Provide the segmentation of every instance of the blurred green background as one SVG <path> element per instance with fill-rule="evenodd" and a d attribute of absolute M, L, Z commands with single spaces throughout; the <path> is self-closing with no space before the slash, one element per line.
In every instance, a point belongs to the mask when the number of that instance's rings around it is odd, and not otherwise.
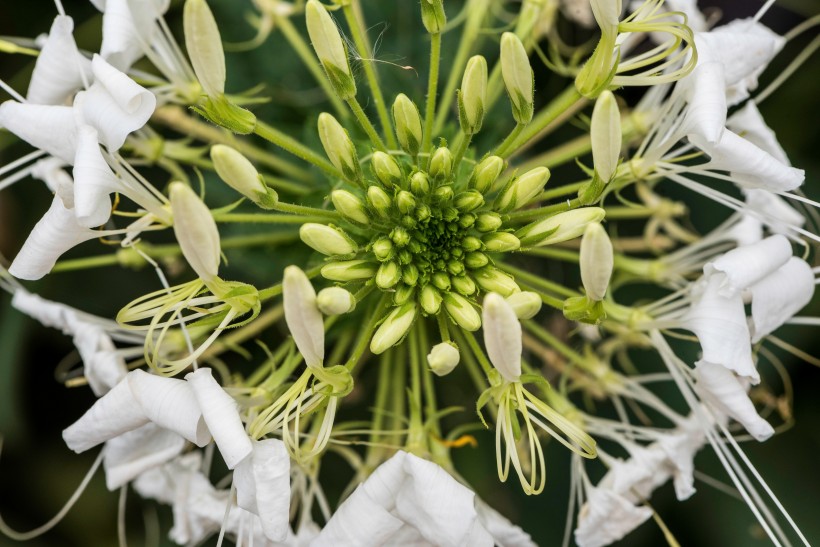
<path fill-rule="evenodd" d="M 8 295 L 0 294 L 0 433 L 4 440 L 0 466 L 0 513 L 10 526 L 24 531 L 44 523 L 64 504 L 96 456 L 96 451 L 78 456 L 68 451 L 61 440 L 60 432 L 95 400 L 88 389 L 66 389 L 54 379 L 55 366 L 73 354 L 70 340 L 54 330 L 46 329 L 10 309 Z M 820 369 L 784 356 L 794 384 L 796 426 L 764 444 L 746 443 L 744 448 L 810 540 L 820 541 L 820 442 Z M 322 95 L 280 35 L 273 34 L 258 50 L 228 54 L 229 91 L 241 91 L 263 82 L 273 102 L 255 109 L 261 118 L 314 144 L 313 123 L 301 124 L 306 117 L 313 120 L 323 104 Z M 528 499 L 512 481 L 505 485 L 497 483 L 491 435 L 479 435 L 481 450 L 465 449 L 456 454 L 457 465 L 482 497 L 530 533 L 540 545 L 561 545 L 568 493 L 568 459 L 565 451 L 548 449 L 549 481 L 545 494 Z M 697 495 L 679 504 L 669 483 L 655 494 L 651 502 L 682 545 L 717 546 L 755 546 L 768 544 L 745 504 L 699 482 Z M 818 108 L 820 104 L 820 58 L 816 54 L 760 108 L 795 165 L 807 170 L 806 194 L 820 199 L 816 181 L 820 171 Z M 417 1 L 364 1 L 372 36 L 382 35 L 376 58 L 415 68 L 409 71 L 383 62 L 380 68 L 387 98 L 402 90 L 421 104 L 429 49 L 420 27 Z M 57 273 L 29 286 L 31 291 L 110 318 L 126 301 L 156 287 L 151 272 L 103 268 L 76 273 Z M 107 492 L 100 472 L 72 512 L 57 528 L 29 544 L 41 546 L 116 546 L 117 493 Z M 0 253 L 12 258 L 51 199 L 40 183 L 26 180 L 0 193 Z M 33 37 L 47 31 L 56 10 L 47 0 L 20 2 L 0 0 L 0 35 Z M 170 511 L 129 496 L 128 529 L 132 544 L 140 546 L 158 514 L 162 545 L 170 544 L 165 536 L 170 525 Z M 210 0 L 226 42 L 248 40 L 254 33 L 244 17 L 252 10 L 249 0 Z M 781 34 L 820 11 L 817 1 L 792 0 L 777 3 L 762 21 Z M 74 17 L 80 46 L 89 50 L 98 49 L 101 17 L 88 1 L 64 0 L 66 11 Z M 244 255 L 228 252 L 231 270 L 252 277 L 264 277 L 268 271 L 281 271 L 279 255 L 259 250 Z M 32 65 L 28 58 L 1 54 L 0 76 L 17 90 L 25 92 Z M 817 35 L 812 30 L 788 45 L 761 80 L 765 86 Z M 709 226 L 727 214 L 674 188 L 670 192 L 693 204 L 695 226 Z M 722 10 L 725 19 L 754 15 L 762 1 L 702 2 L 702 7 Z M 658 527 L 650 521 L 619 544 L 650 547 L 666 544 Z M 820 355 L 816 333 L 787 326 L 782 335 L 812 355 Z M 0 131 L 0 166 L 28 150 Z M 726 482 L 726 475 L 708 448 L 696 460 L 698 469 Z M 567 84 L 538 67 L 538 94 L 548 97 Z M 181 39 L 181 2 L 174 1 L 166 20 Z M 447 56 L 454 53 L 456 35 L 445 37 L 442 73 L 447 74 Z M 102 250 L 82 247 L 68 256 L 85 256 Z M 326 474 L 343 463 L 331 456 L 324 467 Z M 485 50 L 492 63 L 497 46 L 488 39 Z M 454 14 L 461 2 L 446 0 L 447 11 Z M 818 304 L 803 314 L 820 315 Z M 567 182 L 578 173 L 569 165 Z M 562 171 L 555 171 L 552 181 L 561 180 Z M 444 383 L 445 389 L 459 390 L 459 386 Z M 0 535 L 0 545 L 14 544 Z"/>

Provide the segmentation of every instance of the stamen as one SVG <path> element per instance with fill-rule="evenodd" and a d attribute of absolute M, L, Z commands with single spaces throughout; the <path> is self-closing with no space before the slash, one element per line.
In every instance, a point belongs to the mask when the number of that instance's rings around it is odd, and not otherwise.
<path fill-rule="evenodd" d="M 24 104 L 27 102 L 25 98 L 16 91 L 4 81 L 0 78 L 0 87 L 4 90 L 16 100 L 22 104 Z"/>

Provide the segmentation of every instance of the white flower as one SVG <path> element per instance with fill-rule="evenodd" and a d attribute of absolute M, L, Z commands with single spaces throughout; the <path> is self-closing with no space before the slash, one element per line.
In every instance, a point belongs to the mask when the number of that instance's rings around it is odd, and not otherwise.
<path fill-rule="evenodd" d="M 109 220 L 111 213 L 111 203 L 109 195 L 115 192 L 128 193 L 124 185 L 114 174 L 103 157 L 100 148 L 97 131 L 91 126 L 85 125 L 79 129 L 73 173 L 74 179 L 74 207 L 78 222 L 85 227 L 91 228 L 103 225 Z"/>
<path fill-rule="evenodd" d="M 266 439 L 261 441 L 253 441 L 253 452 L 237 466 L 234 472 L 234 484 L 236 488 L 238 506 L 259 516 L 266 537 L 271 541 L 284 541 L 289 533 L 290 475 L 290 459 L 284 443 L 277 439 Z"/>
<path fill-rule="evenodd" d="M 155 21 L 167 11 L 171 0 L 92 0 L 93 5 L 103 12 L 103 40 L 99 54 L 113 66 L 123 71 L 127 71 L 133 63 L 144 55 L 146 49 L 150 47 L 157 32 Z"/>
<path fill-rule="evenodd" d="M 790 257 L 788 261 L 777 270 L 750 287 L 752 295 L 752 342 L 756 343 L 787 321 L 812 300 L 816 284 L 814 274 L 811 267 L 802 259 L 795 257 Z"/>
<path fill-rule="evenodd" d="M 769 275 L 787 262 L 792 255 L 792 248 L 787 238 L 781 235 L 775 235 L 752 244 L 741 246 L 727 252 L 704 266 L 704 275 L 711 276 L 720 273 L 724 274 L 721 280 L 720 294 L 724 296 L 731 296 L 746 289 Z"/>
<path fill-rule="evenodd" d="M 13 101 L 6 101 L 0 105 L 0 125 L 21 139 L 35 147 L 44 151 L 68 164 L 72 164 L 76 153 L 77 127 L 77 117 L 75 109 L 69 106 L 63 106 L 28 104 L 23 104 Z"/>
<path fill-rule="evenodd" d="M 144 472 L 168 461 L 180 454 L 186 445 L 186 440 L 174 432 L 150 423 L 136 429 L 113 438 L 105 443 L 103 465 L 105 472 L 107 488 L 112 491 L 118 489 Z"/>
<path fill-rule="evenodd" d="M 32 104 L 51 105 L 61 105 L 87 82 L 92 79 L 89 61 L 80 54 L 72 34 L 74 26 L 72 18 L 59 14 L 54 20 L 47 38 L 37 58 L 27 93 L 27 101 Z"/>
<path fill-rule="evenodd" d="M 588 499 L 579 513 L 577 528 L 574 533 L 575 539 L 579 547 L 602 547 L 622 538 L 647 520 L 652 516 L 652 510 L 647 507 L 637 507 L 628 500 L 612 491 L 593 487 L 588 489 Z"/>

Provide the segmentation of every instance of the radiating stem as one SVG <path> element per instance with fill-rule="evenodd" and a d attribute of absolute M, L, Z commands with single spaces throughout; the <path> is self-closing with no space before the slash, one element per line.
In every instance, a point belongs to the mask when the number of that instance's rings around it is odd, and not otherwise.
<path fill-rule="evenodd" d="M 515 127 L 505 139 L 494 152 L 494 155 L 501 157 L 506 159 L 508 156 L 507 152 L 512 144 L 519 136 L 526 126 L 526 124 L 517 123 Z"/>
<path fill-rule="evenodd" d="M 262 138 L 278 146 L 296 156 L 314 165 L 330 175 L 336 177 L 343 178 L 342 173 L 335 168 L 329 161 L 314 151 L 283 132 L 276 129 L 261 121 L 258 121 L 254 132 Z"/>
<path fill-rule="evenodd" d="M 431 44 L 430 65 L 427 95 L 425 113 L 425 121 L 423 139 L 421 150 L 425 152 L 429 151 L 432 141 L 434 129 L 434 120 L 436 105 L 436 97 L 438 84 L 441 52 L 441 33 L 431 34 Z"/>
<path fill-rule="evenodd" d="M 501 263 L 497 266 L 511 274 L 517 279 L 519 278 L 532 285 L 567 297 L 572 297 L 579 296 L 579 293 L 562 285 L 508 264 Z"/>
<path fill-rule="evenodd" d="M 557 120 L 563 115 L 568 112 L 573 112 L 578 108 L 586 104 L 587 100 L 580 95 L 573 83 L 547 105 L 537 112 L 533 119 L 514 142 L 509 151 L 508 155 L 511 156 L 541 133 L 553 122 Z"/>
<path fill-rule="evenodd" d="M 354 97 L 346 101 L 361 127 L 368 136 L 374 146 L 379 150 L 385 152 L 388 150 L 375 128 L 370 121 L 357 99 Z"/>
<path fill-rule="evenodd" d="M 281 201 L 276 203 L 274 210 L 306 216 L 321 216 L 336 220 L 341 218 L 338 212 L 313 207 L 287 203 Z"/>
<path fill-rule="evenodd" d="M 309 222 L 314 222 L 318 223 L 327 222 L 328 217 L 324 215 L 301 215 L 283 214 L 283 215 L 259 213 L 220 213 L 214 215 L 215 222 L 225 223 L 250 223 L 273 224 L 293 224 L 300 225 Z"/>
<path fill-rule="evenodd" d="M 509 221 L 520 222 L 527 222 L 538 219 L 560 212 L 564 212 L 580 206 L 580 199 L 574 197 L 574 199 L 559 203 L 534 209 L 529 209 L 509 214 Z"/>

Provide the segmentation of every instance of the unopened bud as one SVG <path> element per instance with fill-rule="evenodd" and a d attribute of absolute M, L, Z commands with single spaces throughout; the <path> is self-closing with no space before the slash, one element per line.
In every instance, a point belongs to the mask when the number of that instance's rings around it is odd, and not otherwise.
<path fill-rule="evenodd" d="M 409 331 L 417 315 L 417 307 L 415 303 L 407 303 L 400 307 L 394 308 L 376 331 L 371 340 L 370 349 L 373 354 L 380 354 L 401 341 Z"/>
<path fill-rule="evenodd" d="M 422 196 L 428 194 L 431 188 L 429 178 L 425 172 L 415 172 L 410 178 L 410 188 L 413 194 L 418 196 Z"/>
<path fill-rule="evenodd" d="M 475 293 L 477 289 L 475 282 L 473 281 L 471 277 L 464 275 L 452 277 L 452 288 L 454 289 L 459 293 L 465 296 L 469 296 Z"/>
<path fill-rule="evenodd" d="M 396 203 L 397 207 L 401 213 L 406 215 L 414 211 L 416 204 L 416 199 L 412 193 L 404 190 L 400 190 L 396 196 Z"/>
<path fill-rule="evenodd" d="M 393 254 L 393 244 L 391 240 L 385 237 L 382 237 L 373 243 L 372 250 L 375 256 L 380 260 L 386 260 L 390 258 Z"/>
<path fill-rule="evenodd" d="M 396 306 L 402 306 L 409 302 L 415 295 L 416 287 L 403 284 L 400 284 L 396 287 L 393 298 L 393 301 Z"/>
<path fill-rule="evenodd" d="M 527 172 L 509 183 L 496 200 L 496 209 L 500 211 L 507 211 L 520 208 L 524 206 L 541 193 L 550 176 L 550 171 L 545 167 L 538 167 Z"/>
<path fill-rule="evenodd" d="M 591 120 L 591 134 L 592 152 L 595 171 L 604 183 L 610 182 L 616 171 L 620 155 L 622 138 L 619 109 L 614 95 L 608 90 L 602 92 L 596 100 Z"/>
<path fill-rule="evenodd" d="M 478 215 L 475 224 L 477 230 L 483 233 L 495 231 L 502 226 L 503 222 L 500 216 L 496 213 L 490 213 L 482 213 Z"/>
<path fill-rule="evenodd" d="M 620 49 L 617 44 L 619 21 L 622 5 L 621 0 L 591 0 L 590 4 L 595 18 L 601 30 L 601 37 L 593 53 L 576 76 L 575 85 L 580 94 L 588 98 L 595 98 L 608 87 L 616 73 L 620 57 Z"/>
<path fill-rule="evenodd" d="M 217 277 L 221 254 L 219 233 L 216 224 L 210 211 L 204 203 L 188 185 L 181 182 L 175 182 L 170 185 L 169 191 L 174 233 L 186 260 L 202 281 L 208 283 Z"/>
<path fill-rule="evenodd" d="M 382 218 L 388 218 L 390 209 L 392 205 L 392 201 L 389 195 L 381 188 L 377 186 L 370 186 L 367 191 L 367 199 L 368 203 L 375 213 Z"/>
<path fill-rule="evenodd" d="M 443 0 L 421 0 L 422 21 L 428 33 L 433 34 L 441 33 L 446 25 L 447 20 L 443 5 Z"/>
<path fill-rule="evenodd" d="M 354 241 L 342 230 L 331 225 L 326 225 L 315 223 L 305 223 L 300 227 L 299 234 L 303 242 L 315 250 L 328 256 L 347 255 L 355 253 L 358 247 Z"/>
<path fill-rule="evenodd" d="M 458 93 L 459 120 L 461 127 L 465 134 L 471 135 L 480 131 L 484 119 L 487 90 L 488 73 L 486 60 L 482 55 L 472 57 L 468 62 L 463 77 L 462 86 Z"/>
<path fill-rule="evenodd" d="M 406 264 L 402 269 L 402 279 L 403 283 L 409 286 L 414 286 L 417 284 L 419 276 L 419 271 L 417 267 L 413 264 Z"/>
<path fill-rule="evenodd" d="M 468 190 L 456 196 L 454 204 L 457 209 L 464 212 L 469 212 L 479 208 L 484 205 L 485 201 L 482 194 L 475 190 Z"/>
<path fill-rule="evenodd" d="M 331 200 L 336 210 L 345 218 L 352 221 L 366 225 L 369 221 L 364 204 L 361 199 L 352 193 L 346 190 L 334 190 L 331 194 Z"/>
<path fill-rule="evenodd" d="M 504 160 L 497 156 L 489 156 L 476 165 L 469 182 L 469 187 L 474 189 L 483 194 L 490 190 L 493 185 L 504 168 Z"/>
<path fill-rule="evenodd" d="M 438 313 L 441 307 L 442 301 L 443 300 L 440 292 L 432 284 L 427 284 L 422 289 L 420 295 L 420 303 L 424 312 L 429 315 L 434 315 Z"/>
<path fill-rule="evenodd" d="M 522 42 L 514 33 L 506 32 L 502 35 L 500 59 L 502 73 L 506 89 L 510 99 L 514 119 L 519 124 L 527 124 L 532 120 L 534 109 L 534 75 L 529 61 L 529 57 Z"/>
<path fill-rule="evenodd" d="M 460 361 L 460 354 L 458 348 L 451 342 L 441 342 L 433 347 L 427 357 L 427 360 L 432 372 L 438 376 L 444 376 L 453 371 Z"/>
<path fill-rule="evenodd" d="M 481 240 L 474 236 L 467 236 L 462 240 L 461 247 L 464 251 L 469 252 L 475 251 L 479 250 L 483 248 L 483 244 Z"/>
<path fill-rule="evenodd" d="M 489 259 L 484 253 L 478 252 L 470 252 L 465 255 L 464 263 L 467 267 L 471 269 L 477 269 L 483 267 L 489 263 Z"/>
<path fill-rule="evenodd" d="M 218 97 L 224 94 L 226 75 L 225 59 L 220 34 L 214 16 L 205 0 L 186 0 L 183 15 L 183 22 L 186 46 L 196 76 L 206 94 L 210 97 Z"/>
<path fill-rule="evenodd" d="M 322 276 L 332 281 L 345 282 L 360 280 L 365 280 L 373 278 L 377 270 L 376 264 L 363 260 L 350 260 L 346 261 L 331 262 L 322 267 L 321 272 Z"/>
<path fill-rule="evenodd" d="M 327 11 L 318 0 L 308 0 L 306 8 L 306 17 L 307 29 L 315 52 L 322 65 L 331 84 L 339 97 L 344 100 L 353 98 L 356 94 L 356 84 L 350 68 L 346 46 L 335 23 Z"/>
<path fill-rule="evenodd" d="M 594 301 L 602 301 L 608 287 L 614 264 L 613 248 L 610 239 L 602 225 L 598 223 L 588 224 L 581 239 L 580 252 L 580 272 L 584 288 L 588 297 Z"/>
<path fill-rule="evenodd" d="M 450 150 L 446 147 L 439 147 L 433 154 L 430 161 L 429 173 L 435 180 L 440 182 L 449 179 L 452 173 L 453 163 L 453 156 Z"/>
<path fill-rule="evenodd" d="M 472 273 L 473 277 L 480 288 L 486 292 L 494 292 L 506 297 L 521 290 L 511 276 L 492 266 L 487 266 Z"/>
<path fill-rule="evenodd" d="M 542 306 L 542 301 L 540 296 L 533 292 L 524 291 L 514 293 L 505 298 L 507 302 L 512 308 L 519 320 L 525 320 L 534 317 L 540 310 Z"/>
<path fill-rule="evenodd" d="M 589 224 L 601 222 L 605 216 L 605 211 L 597 207 L 586 207 L 559 213 L 548 218 L 528 225 L 516 232 L 516 236 L 526 245 L 540 246 L 558 243 L 579 237 L 583 234 Z"/>
<path fill-rule="evenodd" d="M 405 94 L 399 94 L 393 104 L 392 113 L 398 139 L 403 150 L 414 157 L 418 154 L 422 141 L 423 135 L 421 118 L 417 107 Z"/>
<path fill-rule="evenodd" d="M 356 303 L 354 295 L 345 289 L 338 287 L 329 287 L 319 291 L 317 298 L 317 306 L 322 313 L 329 316 L 346 314 L 354 310 Z"/>
<path fill-rule="evenodd" d="M 396 226 L 390 233 L 389 237 L 397 246 L 402 247 L 406 246 L 412 240 L 406 229 L 400 226 Z"/>
<path fill-rule="evenodd" d="M 235 190 L 263 208 L 270 209 L 278 202 L 278 196 L 276 192 L 265 185 L 258 172 L 251 162 L 243 155 L 235 149 L 225 145 L 219 144 L 212 146 L 210 155 L 217 173 L 221 179 Z"/>
<path fill-rule="evenodd" d="M 401 277 L 401 271 L 397 263 L 392 261 L 382 263 L 376 274 L 375 281 L 377 286 L 382 289 L 389 289 L 398 283 Z"/>
<path fill-rule="evenodd" d="M 371 160 L 374 173 L 380 182 L 389 187 L 396 186 L 400 184 L 402 180 L 402 173 L 398 164 L 394 158 L 388 154 L 380 151 L 374 152 Z"/>
<path fill-rule="evenodd" d="M 361 171 L 355 147 L 347 132 L 331 114 L 321 113 L 318 120 L 318 130 L 320 139 L 327 156 L 331 162 L 348 180 L 355 181 L 361 179 Z"/>
<path fill-rule="evenodd" d="M 448 314 L 454 322 L 466 330 L 471 332 L 479 329 L 481 325 L 481 318 L 478 312 L 466 298 L 457 293 L 449 292 L 444 295 L 444 307 Z"/>
<path fill-rule="evenodd" d="M 482 240 L 487 251 L 492 252 L 508 252 L 518 250 L 521 244 L 519 239 L 513 234 L 505 232 L 496 232 L 483 237 Z"/>

